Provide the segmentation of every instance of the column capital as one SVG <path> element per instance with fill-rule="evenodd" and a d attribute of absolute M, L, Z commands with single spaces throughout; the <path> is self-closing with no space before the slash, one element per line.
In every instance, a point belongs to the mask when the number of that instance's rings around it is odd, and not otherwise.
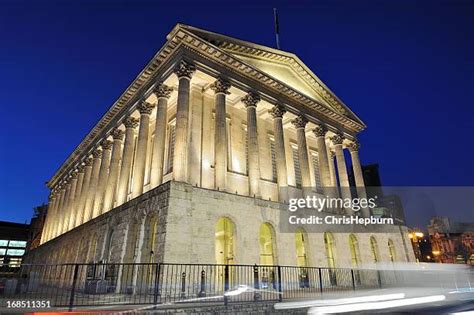
<path fill-rule="evenodd" d="M 84 165 L 82 164 L 77 167 L 77 172 L 79 173 L 83 173 L 84 171 Z"/>
<path fill-rule="evenodd" d="M 284 114 L 287 112 L 284 106 L 280 104 L 273 106 L 268 112 L 271 114 L 274 119 L 277 118 L 283 118 Z"/>
<path fill-rule="evenodd" d="M 291 121 L 293 125 L 294 125 L 296 129 L 304 129 L 306 125 L 308 122 L 307 118 L 303 115 L 300 115 Z"/>
<path fill-rule="evenodd" d="M 168 99 L 170 96 L 170 95 L 173 90 L 173 88 L 166 85 L 161 82 L 160 82 L 154 87 L 153 92 L 158 99 L 160 98 L 164 98 Z"/>
<path fill-rule="evenodd" d="M 248 92 L 241 100 L 246 106 L 247 107 L 256 107 L 257 105 L 260 101 L 261 100 L 260 95 L 254 92 Z"/>
<path fill-rule="evenodd" d="M 125 119 L 124 124 L 127 129 L 130 128 L 134 129 L 135 128 L 137 127 L 139 123 L 139 119 L 135 118 L 130 116 Z"/>
<path fill-rule="evenodd" d="M 109 140 L 104 140 L 101 144 L 102 149 L 105 150 L 110 150 L 113 144 L 113 142 Z"/>
<path fill-rule="evenodd" d="M 183 60 L 181 60 L 175 67 L 173 71 L 176 75 L 177 75 L 178 79 L 184 78 L 191 79 L 196 69 L 194 65 L 187 62 Z"/>
<path fill-rule="evenodd" d="M 322 124 L 318 124 L 313 130 L 314 133 L 317 138 L 320 137 L 324 137 L 326 135 L 327 131 L 327 130 L 326 126 Z"/>
<path fill-rule="evenodd" d="M 77 171 L 73 171 L 72 173 L 71 171 L 70 178 L 73 179 L 77 177 Z"/>
<path fill-rule="evenodd" d="M 150 115 L 154 107 L 154 105 L 149 103 L 146 101 L 142 101 L 137 107 L 137 109 L 141 115 Z"/>
<path fill-rule="evenodd" d="M 342 133 L 339 132 L 337 133 L 333 136 L 331 137 L 331 141 L 332 141 L 334 145 L 342 145 L 342 143 L 344 139 L 344 137 Z"/>
<path fill-rule="evenodd" d="M 100 158 L 102 155 L 102 150 L 98 149 L 96 149 L 92 154 L 93 158 Z"/>
<path fill-rule="evenodd" d="M 348 147 L 349 151 L 352 152 L 358 152 L 360 148 L 360 144 L 357 140 L 353 140 L 355 141 L 350 142 L 347 147 Z"/>
<path fill-rule="evenodd" d="M 216 80 L 210 87 L 215 93 L 216 94 L 221 93 L 226 94 L 230 94 L 230 92 L 228 91 L 230 87 L 231 86 L 229 81 L 220 77 L 216 79 Z"/>
<path fill-rule="evenodd" d="M 113 139 L 116 140 L 123 140 L 124 136 L 124 131 L 117 128 L 113 130 L 112 135 Z"/>
<path fill-rule="evenodd" d="M 92 166 L 93 160 L 91 157 L 89 157 L 84 160 L 84 165 L 85 167 Z"/>
<path fill-rule="evenodd" d="M 335 155 L 335 152 L 331 150 L 330 149 L 329 154 L 330 158 L 333 159 L 334 159 Z"/>

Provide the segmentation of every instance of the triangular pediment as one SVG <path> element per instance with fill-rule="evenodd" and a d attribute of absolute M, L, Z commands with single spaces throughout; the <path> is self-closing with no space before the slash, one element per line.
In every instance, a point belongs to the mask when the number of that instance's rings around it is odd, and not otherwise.
<path fill-rule="evenodd" d="M 283 83 L 312 99 L 338 113 L 349 117 L 362 124 L 363 122 L 315 75 L 295 54 L 276 49 L 227 36 L 186 25 L 178 24 L 177 27 L 184 29 L 228 53 L 234 57 L 257 69 L 271 77 Z"/>

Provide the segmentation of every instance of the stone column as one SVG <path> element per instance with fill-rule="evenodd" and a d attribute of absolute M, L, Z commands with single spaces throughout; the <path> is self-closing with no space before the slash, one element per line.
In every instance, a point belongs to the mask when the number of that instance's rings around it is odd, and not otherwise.
<path fill-rule="evenodd" d="M 93 161 L 91 177 L 87 194 L 87 196 L 84 208 L 84 219 L 83 224 L 93 218 L 93 209 L 95 194 L 97 190 L 99 178 L 99 171 L 100 171 L 102 151 L 98 149 L 93 152 Z"/>
<path fill-rule="evenodd" d="M 125 140 L 124 144 L 122 161 L 121 165 L 119 181 L 117 193 L 117 205 L 120 205 L 126 202 L 128 193 L 130 179 L 131 177 L 131 170 L 133 158 L 135 138 L 135 129 L 138 125 L 139 120 L 133 117 L 129 117 L 124 121 L 125 129 L 126 127 L 125 136 Z"/>
<path fill-rule="evenodd" d="M 175 139 L 175 144 L 173 162 L 173 176 L 174 180 L 184 182 L 187 180 L 187 165 L 188 143 L 188 132 L 189 110 L 190 88 L 190 81 L 192 76 L 195 71 L 195 66 L 184 61 L 179 62 L 174 71 L 179 80 L 177 105 Z"/>
<path fill-rule="evenodd" d="M 68 177 L 65 190 L 64 200 L 61 209 L 60 215 L 59 234 L 63 234 L 66 230 L 66 220 L 71 191 L 71 177 Z"/>
<path fill-rule="evenodd" d="M 140 122 L 138 134 L 137 143 L 133 173 L 132 190 L 132 199 L 142 194 L 143 190 L 145 174 L 146 161 L 148 146 L 149 133 L 150 119 L 150 115 L 155 105 L 153 105 L 143 100 L 137 108 L 140 114 Z"/>
<path fill-rule="evenodd" d="M 74 201 L 70 207 L 72 215 L 70 217 L 69 225 L 69 229 L 73 229 L 77 226 L 76 224 L 78 219 L 77 218 L 79 214 L 80 213 L 78 208 L 81 194 L 81 192 L 84 180 L 84 164 L 83 166 L 82 164 L 78 166 L 77 171 L 77 183 L 76 188 L 74 194 Z"/>
<path fill-rule="evenodd" d="M 60 233 L 61 213 L 63 206 L 65 197 L 66 189 L 66 183 L 64 180 L 59 186 L 59 190 L 58 194 L 59 194 L 58 204 L 55 211 L 55 216 L 53 217 L 54 221 L 53 220 L 54 226 L 52 234 L 52 238 L 55 238 Z"/>
<path fill-rule="evenodd" d="M 331 139 L 334 145 L 336 159 L 337 165 L 337 169 L 339 178 L 339 182 L 341 189 L 341 197 L 344 199 L 351 198 L 350 187 L 348 178 L 347 169 L 344 156 L 342 144 L 344 139 L 343 135 L 340 133 L 336 133 Z M 351 209 L 345 209 L 346 214 L 351 215 L 354 213 Z"/>
<path fill-rule="evenodd" d="M 173 89 L 160 82 L 154 89 L 154 93 L 158 100 L 157 105 L 155 125 L 155 131 L 152 154 L 151 173 L 150 184 L 152 188 L 156 187 L 162 183 L 163 174 L 164 158 L 166 139 L 166 133 L 168 121 L 168 117 L 167 113 L 168 109 L 168 100 Z"/>
<path fill-rule="evenodd" d="M 111 155 L 112 141 L 105 140 L 101 143 L 102 151 L 102 157 L 97 184 L 97 188 L 94 199 L 93 210 L 93 214 L 92 219 L 100 215 L 103 204 L 103 200 L 107 182 L 110 164 Z"/>
<path fill-rule="evenodd" d="M 92 166 L 93 160 L 90 156 L 84 160 L 84 177 L 83 182 L 78 201 L 77 210 L 77 214 L 76 219 L 75 226 L 77 226 L 81 225 L 84 221 L 84 207 L 89 189 L 91 176 L 92 172 Z"/>
<path fill-rule="evenodd" d="M 77 171 L 73 171 L 71 175 L 71 186 L 69 195 L 68 200 L 69 198 L 68 203 L 66 206 L 64 225 L 64 231 L 67 231 L 71 229 L 70 222 L 74 217 L 75 214 L 73 208 L 75 201 L 75 194 L 77 187 Z"/>
<path fill-rule="evenodd" d="M 114 197 L 116 192 L 120 166 L 120 162 L 122 153 L 122 144 L 124 136 L 124 131 L 119 129 L 115 129 L 112 133 L 113 143 L 109 173 L 105 190 L 104 199 L 104 204 L 102 209 L 102 213 L 106 212 L 113 208 Z"/>
<path fill-rule="evenodd" d="M 282 123 L 283 116 L 286 112 L 285 108 L 280 105 L 276 105 L 269 111 L 273 118 L 273 127 L 275 142 L 275 150 L 277 170 L 277 179 L 279 190 L 279 202 L 288 202 L 288 180 L 285 148 L 283 124 Z"/>
<path fill-rule="evenodd" d="M 365 187 L 364 179 L 358 152 L 360 148 L 360 144 L 355 140 L 348 145 L 349 150 L 351 155 L 352 164 L 357 192 L 358 198 L 367 198 L 367 195 Z M 370 217 L 370 208 L 364 208 L 361 210 L 364 217 Z"/>
<path fill-rule="evenodd" d="M 325 138 L 327 131 L 326 127 L 321 124 L 316 126 L 313 130 L 316 137 L 317 149 L 318 149 L 319 171 L 323 187 L 331 187 L 331 179 L 329 167 L 329 163 L 327 153 Z"/>
<path fill-rule="evenodd" d="M 50 232 L 52 224 L 51 221 L 52 221 L 51 217 L 52 217 L 54 213 L 54 208 L 57 200 L 54 189 L 52 190 L 49 197 L 48 209 L 49 215 L 47 216 L 46 217 L 41 237 L 41 244 L 45 243 L 46 242 L 50 239 Z"/>
<path fill-rule="evenodd" d="M 215 188 L 221 190 L 226 190 L 227 160 L 227 151 L 226 108 L 226 95 L 229 94 L 230 83 L 222 78 L 218 78 L 211 86 L 211 88 L 215 93 L 215 142 L 214 146 L 215 156 Z"/>
<path fill-rule="evenodd" d="M 249 195 L 252 196 L 260 197 L 260 175 L 259 152 L 257 133 L 257 121 L 256 108 L 259 101 L 260 103 L 260 97 L 257 93 L 250 92 L 240 100 L 244 103 L 247 109 L 247 130 L 248 152 L 248 167 L 249 191 Z"/>
<path fill-rule="evenodd" d="M 307 146 L 306 140 L 305 127 L 308 122 L 306 118 L 302 115 L 300 115 L 292 121 L 293 124 L 297 130 L 297 134 L 298 156 L 300 164 L 300 169 L 302 180 L 303 196 L 307 196 L 311 194 L 312 189 L 311 188 L 311 180 L 309 168 L 309 164 Z"/>

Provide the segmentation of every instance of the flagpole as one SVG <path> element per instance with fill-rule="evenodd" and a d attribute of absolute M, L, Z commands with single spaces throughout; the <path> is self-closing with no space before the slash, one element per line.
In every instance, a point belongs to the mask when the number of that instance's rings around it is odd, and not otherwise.
<path fill-rule="evenodd" d="M 273 8 L 274 14 L 274 23 L 275 31 L 276 41 L 277 49 L 280 49 L 279 31 L 279 25 L 277 9 L 275 8 Z"/>

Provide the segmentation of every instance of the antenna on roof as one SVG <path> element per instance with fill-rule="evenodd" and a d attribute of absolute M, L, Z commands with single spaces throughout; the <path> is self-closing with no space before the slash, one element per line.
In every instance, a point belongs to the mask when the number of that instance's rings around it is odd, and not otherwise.
<path fill-rule="evenodd" d="M 276 41 L 277 49 L 280 49 L 279 32 L 279 25 L 277 9 L 275 8 L 273 8 L 274 14 L 274 23 L 275 31 Z"/>

